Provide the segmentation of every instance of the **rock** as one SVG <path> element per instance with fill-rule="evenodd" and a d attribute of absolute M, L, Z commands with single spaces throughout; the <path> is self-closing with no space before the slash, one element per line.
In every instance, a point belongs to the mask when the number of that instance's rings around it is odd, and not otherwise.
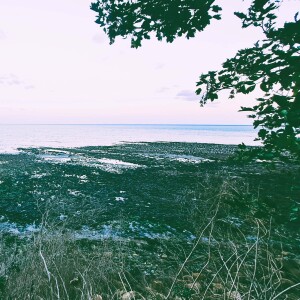
<path fill-rule="evenodd" d="M 217 291 L 223 291 L 224 288 L 222 284 L 218 283 L 213 283 L 212 286 L 213 284 L 213 288 L 214 292 Z"/>
<path fill-rule="evenodd" d="M 242 300 L 241 294 L 239 292 L 235 291 L 231 292 L 229 293 L 227 293 L 228 299 L 235 300 Z"/>
<path fill-rule="evenodd" d="M 155 293 L 155 299 L 160 300 L 164 300 L 165 298 L 165 296 L 164 295 L 159 293 Z"/>
<path fill-rule="evenodd" d="M 133 291 L 129 291 L 131 292 L 126 292 L 123 294 L 122 295 L 121 299 L 124 300 L 131 300 L 135 298 L 135 292 Z"/>
<path fill-rule="evenodd" d="M 192 273 L 192 277 L 195 279 L 199 279 L 201 277 L 201 273 Z"/>
<path fill-rule="evenodd" d="M 91 298 L 94 300 L 103 300 L 102 296 L 97 294 Z"/>
<path fill-rule="evenodd" d="M 187 288 L 192 289 L 198 291 L 199 290 L 201 286 L 200 287 L 200 283 L 196 282 L 195 283 L 191 283 L 187 284 L 186 285 Z"/>

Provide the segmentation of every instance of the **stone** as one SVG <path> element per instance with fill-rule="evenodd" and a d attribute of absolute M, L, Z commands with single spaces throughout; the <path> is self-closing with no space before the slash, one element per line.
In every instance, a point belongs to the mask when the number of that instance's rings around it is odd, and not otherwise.
<path fill-rule="evenodd" d="M 135 298 L 135 292 L 133 291 L 129 291 L 131 292 L 126 292 L 123 294 L 122 295 L 121 299 L 124 300 L 131 300 Z"/>
<path fill-rule="evenodd" d="M 242 300 L 241 294 L 239 292 L 235 291 L 231 292 L 229 293 L 227 293 L 228 299 L 235 300 Z"/>
<path fill-rule="evenodd" d="M 218 283 L 213 283 L 213 290 L 215 291 L 219 291 L 224 289 L 224 286 L 222 284 Z"/>
<path fill-rule="evenodd" d="M 199 279 L 201 277 L 201 273 L 192 273 L 192 277 L 195 279 Z"/>

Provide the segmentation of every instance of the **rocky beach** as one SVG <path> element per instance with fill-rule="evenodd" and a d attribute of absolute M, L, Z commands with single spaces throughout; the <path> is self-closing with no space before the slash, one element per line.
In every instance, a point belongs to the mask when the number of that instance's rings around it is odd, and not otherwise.
<path fill-rule="evenodd" d="M 79 291 L 89 292 L 92 299 L 127 299 L 125 295 L 139 299 L 218 299 L 224 294 L 254 292 L 251 282 L 256 279 L 256 289 L 266 289 L 268 297 L 295 283 L 300 271 L 299 224 L 297 205 L 299 197 L 299 168 L 291 164 L 262 161 L 241 162 L 231 158 L 238 148 L 232 145 L 157 142 L 153 143 L 122 143 L 117 145 L 74 148 L 51 148 L 47 147 L 19 149 L 19 154 L 0 154 L 0 187 L 1 195 L 0 208 L 1 252 L 1 290 L 5 299 L 7 294 L 15 295 L 16 289 L 12 289 L 18 279 L 23 282 L 18 292 L 24 293 L 24 299 L 29 299 L 30 289 L 34 289 L 34 297 L 45 297 L 55 289 L 62 299 L 81 299 Z M 262 276 L 267 276 L 272 264 L 282 278 L 268 282 L 262 281 Z M 299 291 L 297 286 L 289 291 L 290 299 L 294 299 Z M 30 269 L 35 275 L 29 280 L 21 279 Z M 263 269 L 254 271 L 257 265 L 269 261 Z M 90 267 L 98 264 L 97 270 Z"/>

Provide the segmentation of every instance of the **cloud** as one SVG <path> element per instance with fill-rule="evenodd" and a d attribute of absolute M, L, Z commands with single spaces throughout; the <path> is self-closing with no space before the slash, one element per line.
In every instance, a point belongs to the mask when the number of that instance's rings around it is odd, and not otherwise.
<path fill-rule="evenodd" d="M 182 90 L 175 96 L 179 99 L 186 101 L 190 101 L 199 102 L 200 100 L 200 96 L 195 94 L 195 92 L 190 90 Z M 220 103 L 217 99 L 216 101 L 210 102 L 210 101 L 205 104 L 205 107 L 217 107 Z"/>
<path fill-rule="evenodd" d="M 196 95 L 194 91 L 187 90 L 183 90 L 178 93 L 177 93 L 176 97 L 185 101 L 199 101 L 200 99 L 198 95 Z"/>
<path fill-rule="evenodd" d="M 0 40 L 3 40 L 7 38 L 7 37 L 3 30 L 0 29 Z"/>
<path fill-rule="evenodd" d="M 155 91 L 158 93 L 163 93 L 169 90 L 170 90 L 170 88 L 163 86 L 164 87 L 161 87 Z"/>
<path fill-rule="evenodd" d="M 6 75 L 1 75 L 0 78 L 0 84 L 3 85 L 7 84 L 9 77 Z"/>
<path fill-rule="evenodd" d="M 17 75 L 13 74 L 6 74 L 1 76 L 0 77 L 0 84 L 7 85 L 21 85 L 22 83 L 21 79 L 20 81 Z"/>
<path fill-rule="evenodd" d="M 92 38 L 92 41 L 98 44 L 102 44 L 107 41 L 107 38 L 105 34 L 103 33 L 99 33 L 95 34 Z"/>
<path fill-rule="evenodd" d="M 31 89 L 35 88 L 33 85 L 25 82 L 20 79 L 19 78 L 18 76 L 12 73 L 10 74 L 5 74 L 0 76 L 0 85 L 13 86 L 18 86 L 22 87 L 26 89 Z"/>
<path fill-rule="evenodd" d="M 164 63 L 158 62 L 160 63 L 156 63 L 155 68 L 157 70 L 161 69 L 166 65 Z"/>
<path fill-rule="evenodd" d="M 22 83 L 23 82 L 18 79 L 11 78 L 8 82 L 7 80 L 7 84 L 10 85 L 21 85 Z"/>

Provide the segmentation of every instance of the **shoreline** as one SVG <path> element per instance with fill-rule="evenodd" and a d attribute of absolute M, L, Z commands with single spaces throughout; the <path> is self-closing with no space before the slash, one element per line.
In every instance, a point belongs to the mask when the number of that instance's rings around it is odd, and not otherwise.
<path fill-rule="evenodd" d="M 19 286 L 18 295 L 24 295 L 32 283 L 23 279 L 26 273 L 31 273 L 36 286 L 36 295 L 42 295 L 56 286 L 55 279 L 48 281 L 44 270 L 42 257 L 62 290 L 77 295 L 78 289 L 70 283 L 78 277 L 90 284 L 93 289 L 93 297 L 100 294 L 103 299 L 121 299 L 126 292 L 118 274 L 125 274 L 137 299 L 141 295 L 147 299 L 164 299 L 180 267 L 185 260 L 187 253 L 191 253 L 193 263 L 186 265 L 185 270 L 179 277 L 172 295 L 184 299 L 197 299 L 204 291 L 200 282 L 213 283 L 212 294 L 208 299 L 231 289 L 226 284 L 218 285 L 230 275 L 220 272 L 216 282 L 211 274 L 224 263 L 220 258 L 219 251 L 225 257 L 231 256 L 238 249 L 248 263 L 241 266 L 242 273 L 253 272 L 253 255 L 262 266 L 265 259 L 271 259 L 277 264 L 276 257 L 280 256 L 295 265 L 300 258 L 298 223 L 290 221 L 290 211 L 298 194 L 297 190 L 291 190 L 291 186 L 296 186 L 300 179 L 299 171 L 292 168 L 272 170 L 263 163 L 251 162 L 243 163 L 227 160 L 237 147 L 232 145 L 165 142 L 161 143 L 132 143 L 98 147 L 67 148 L 35 148 L 25 149 L 18 155 L 0 154 L 0 192 L 2 196 L 0 203 L 1 218 L 0 239 L 1 262 L 5 268 L 7 276 L 0 279 L 4 282 L 0 292 L 4 300 L 7 294 L 17 299 L 15 286 Z M 241 274 L 245 284 L 238 289 L 241 294 L 247 293 L 253 275 L 248 278 Z M 295 273 L 284 271 L 283 276 L 295 284 Z M 19 268 L 15 269 L 8 265 L 12 258 Z M 77 283 L 84 290 L 83 282 L 79 278 Z M 213 264 L 209 263 L 208 254 L 213 256 Z M 258 277 L 256 282 L 258 286 L 264 284 Z M 264 269 L 265 274 L 272 274 L 269 269 Z M 82 279 L 75 270 L 86 276 Z M 19 232 L 25 228 L 29 229 L 26 233 Z M 40 289 L 37 282 L 43 282 Z"/>

